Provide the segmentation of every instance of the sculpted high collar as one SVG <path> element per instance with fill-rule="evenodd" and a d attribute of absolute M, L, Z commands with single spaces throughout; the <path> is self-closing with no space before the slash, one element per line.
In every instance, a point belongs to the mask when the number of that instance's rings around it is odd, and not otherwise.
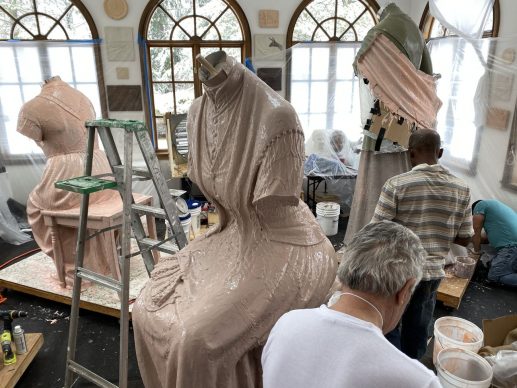
<path fill-rule="evenodd" d="M 224 108 L 234 100 L 237 95 L 241 92 L 243 84 L 244 73 L 246 69 L 232 57 L 227 56 L 224 64 L 223 62 L 221 71 L 213 78 L 206 80 L 201 79 L 204 85 L 205 94 L 218 110 Z"/>

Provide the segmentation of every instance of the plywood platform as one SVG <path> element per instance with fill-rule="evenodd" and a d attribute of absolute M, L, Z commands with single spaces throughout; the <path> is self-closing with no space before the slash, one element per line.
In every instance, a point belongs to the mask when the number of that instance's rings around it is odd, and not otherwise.
<path fill-rule="evenodd" d="M 0 387 L 7 388 L 13 388 L 29 365 L 35 357 L 43 345 L 43 335 L 40 333 L 28 333 L 25 334 L 27 346 L 27 353 L 20 355 L 16 355 L 17 359 L 16 363 L 9 365 L 0 365 Z"/>
<path fill-rule="evenodd" d="M 453 273 L 453 265 L 445 268 L 445 278 L 443 278 L 437 291 L 437 300 L 442 301 L 445 306 L 452 307 L 458 309 L 461 302 L 463 296 L 467 288 L 471 278 L 460 278 L 456 277 Z"/>
<path fill-rule="evenodd" d="M 58 302 L 71 305 L 72 299 L 72 290 L 60 286 L 52 259 L 44 253 L 39 252 L 0 271 L 0 287 L 6 288 Z M 83 290 L 81 294 L 80 308 L 120 318 L 120 301 L 116 292 L 96 284 L 85 287 L 83 281 Z M 149 278 L 141 256 L 137 255 L 130 259 L 130 300 L 135 300 Z M 209 212 L 209 225 L 212 226 L 218 222 L 218 214 Z M 199 237 L 207 232 L 208 227 L 204 224 L 196 236 Z M 132 240 L 132 253 L 137 251 L 136 241 Z M 130 317 L 133 304 L 129 304 Z"/>
<path fill-rule="evenodd" d="M 66 304 L 71 305 L 72 290 L 61 287 L 55 276 L 55 268 L 51 258 L 40 252 L 6 268 L 0 271 L 0 287 L 6 288 L 33 295 Z M 120 317 L 120 302 L 116 292 L 96 284 L 93 284 L 82 290 L 80 306 L 81 308 L 116 317 Z M 130 299 L 135 299 L 148 279 L 148 275 L 140 255 L 131 258 L 130 291 Z M 132 304 L 129 308 L 131 313 Z"/>

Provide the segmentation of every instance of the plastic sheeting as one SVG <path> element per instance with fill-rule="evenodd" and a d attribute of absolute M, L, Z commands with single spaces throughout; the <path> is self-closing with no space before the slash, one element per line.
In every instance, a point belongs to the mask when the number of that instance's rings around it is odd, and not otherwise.
<path fill-rule="evenodd" d="M 490 38 L 467 41 L 457 36 L 430 40 L 428 46 L 433 63 L 433 71 L 440 74 L 437 93 L 443 104 L 438 112 L 437 129 L 442 136 L 444 155 L 441 162 L 454 173 L 469 184 L 473 199 L 497 198 L 517 210 L 517 147 L 514 114 L 517 92 L 516 37 Z M 251 59 L 255 69 L 270 68 L 281 70 L 280 78 L 266 79 L 267 83 L 280 85 L 279 94 L 289 99 L 296 111 L 305 134 L 305 143 L 309 140 L 314 131 L 343 131 L 351 145 L 358 144 L 363 136 L 363 125 L 368 115 L 360 112 L 360 99 L 372 101 L 362 81 L 355 77 L 352 64 L 360 46 L 357 42 L 344 43 L 327 43 L 299 44 L 285 51 L 279 51 L 271 56 Z M 35 59 L 44 52 L 43 43 L 0 42 L 0 51 L 3 61 L 0 71 L 0 99 L 2 107 L 0 126 L 0 156 L 5 162 L 14 199 L 23 204 L 41 176 L 45 161 L 36 144 L 16 133 L 16 118 L 22 103 L 37 94 L 45 77 Z M 92 50 L 95 45 L 91 42 L 56 46 L 64 52 L 85 51 L 82 61 L 73 65 L 94 66 Z M 94 104 L 98 117 L 100 113 L 97 78 L 89 78 L 76 83 Z M 59 75 L 65 81 L 73 84 L 72 71 L 51 71 L 48 75 Z M 104 62 L 105 71 L 114 72 L 114 62 Z M 16 71 L 16 60 L 23 76 L 20 82 Z M 46 57 L 52 68 L 58 61 Z M 70 61 L 60 60 L 60 66 L 69 66 Z M 93 74 L 83 69 L 74 74 Z M 90 91 L 83 88 L 93 85 Z M 137 190 L 146 194 L 146 190 Z"/>
<path fill-rule="evenodd" d="M 0 71 L 0 157 L 6 169 L 7 184 L 0 184 L 0 193 L 5 202 L 9 197 L 25 205 L 30 193 L 40 181 L 46 164 L 46 158 L 37 143 L 17 132 L 18 113 L 23 104 L 38 95 L 45 80 L 53 76 L 59 76 L 62 80 L 85 94 L 92 103 L 98 118 L 103 116 L 101 106 L 101 91 L 99 86 L 94 52 L 101 46 L 98 41 L 83 41 L 55 42 L 49 41 L 0 41 L 0 56 L 2 60 Z M 148 182 L 134 182 L 134 191 L 153 196 L 155 188 Z M 12 218 L 4 214 L 9 210 L 2 205 L 5 222 L 0 221 L 0 225 L 11 225 L 16 233 L 20 233 Z M 123 157 L 123 131 L 115 130 L 114 135 L 119 152 Z M 136 165 L 145 165 L 138 146 L 135 141 L 134 159 Z M 115 73 L 116 62 L 105 62 L 104 71 Z M 1 238 L 12 243 L 17 242 L 5 232 L 5 226 L 2 226 L 3 233 Z"/>
<path fill-rule="evenodd" d="M 427 44 L 433 64 L 433 72 L 440 75 L 437 84 L 437 94 L 442 103 L 437 116 L 436 128 L 441 135 L 444 152 L 441 163 L 470 186 L 472 199 L 496 198 L 517 210 L 517 121 L 514 117 L 517 93 L 517 62 L 516 58 L 517 38 L 513 37 L 468 40 L 458 37 L 448 37 L 433 39 Z M 270 58 L 253 58 L 254 67 L 259 69 L 263 66 L 281 68 L 283 73 L 281 93 L 290 100 L 298 114 L 306 137 L 306 156 L 312 153 L 310 142 L 315 131 L 327 131 L 327 139 L 334 130 L 344 131 L 351 144 L 358 144 L 363 136 L 363 127 L 369 112 L 360 112 L 361 100 L 365 101 L 365 106 L 371 106 L 372 97 L 361 80 L 354 76 L 352 64 L 359 47 L 359 43 L 303 43 L 295 46 Z M 383 151 L 390 148 L 388 142 Z M 290 79 L 284 76 L 290 73 Z"/>
<path fill-rule="evenodd" d="M 429 0 L 429 9 L 431 14 L 444 26 L 455 34 L 468 39 L 480 39 L 483 34 L 484 28 L 492 10 L 494 0 L 456 0 L 452 1 L 448 0 Z"/>

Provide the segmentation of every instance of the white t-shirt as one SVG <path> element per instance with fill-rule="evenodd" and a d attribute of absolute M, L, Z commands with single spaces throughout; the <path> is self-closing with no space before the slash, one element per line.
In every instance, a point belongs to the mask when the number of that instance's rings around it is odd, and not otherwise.
<path fill-rule="evenodd" d="M 380 329 L 370 323 L 343 313 L 332 310 L 323 305 L 319 308 L 290 311 L 282 316 L 272 330 L 262 354 L 262 360 L 264 388 L 356 388 L 380 387 L 387 388 L 441 388 L 438 378 L 428 369 L 417 361 L 411 359 L 397 349 L 384 338 Z"/>

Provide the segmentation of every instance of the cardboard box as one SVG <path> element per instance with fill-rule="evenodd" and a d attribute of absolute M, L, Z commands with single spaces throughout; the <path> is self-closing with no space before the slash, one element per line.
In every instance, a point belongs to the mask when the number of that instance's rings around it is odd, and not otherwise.
<path fill-rule="evenodd" d="M 517 328 L 517 315 L 508 315 L 493 319 L 487 319 L 483 321 L 484 346 L 490 346 L 494 347 L 503 345 L 505 339 L 508 333 L 512 330 Z"/>
<path fill-rule="evenodd" d="M 412 127 L 407 120 L 399 120 L 389 112 L 382 102 L 380 102 L 380 111 L 372 114 L 369 130 L 377 135 L 378 135 L 382 132 L 383 138 L 390 140 L 406 148 L 408 147 L 409 138 L 412 132 Z"/>

